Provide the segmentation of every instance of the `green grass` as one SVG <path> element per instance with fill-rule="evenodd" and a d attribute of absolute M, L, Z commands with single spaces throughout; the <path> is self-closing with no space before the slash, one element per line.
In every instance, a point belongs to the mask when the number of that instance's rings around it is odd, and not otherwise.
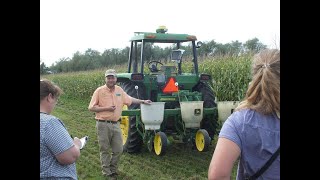
<path fill-rule="evenodd" d="M 208 169 L 216 143 L 216 138 L 215 138 L 208 152 L 199 152 L 191 148 L 189 144 L 173 143 L 168 147 L 167 152 L 164 156 L 157 156 L 153 153 L 148 151 L 145 145 L 140 154 L 133 154 L 123 153 L 119 165 L 120 175 L 118 179 L 129 180 L 142 180 L 140 179 L 157 180 L 179 179 L 188 180 L 203 180 L 207 179 L 207 175 Z M 96 180 L 103 179 L 100 166 L 98 141 L 97 140 L 95 125 L 94 114 L 87 109 L 89 102 L 82 100 L 67 97 L 62 95 L 57 105 L 52 114 L 60 118 L 65 124 L 70 134 L 74 137 L 81 137 L 85 135 L 89 135 L 89 140 L 85 148 L 81 151 L 81 155 L 77 162 L 77 172 L 79 180 Z M 232 174 L 232 179 L 235 179 L 236 171 L 236 166 L 235 164 Z"/>

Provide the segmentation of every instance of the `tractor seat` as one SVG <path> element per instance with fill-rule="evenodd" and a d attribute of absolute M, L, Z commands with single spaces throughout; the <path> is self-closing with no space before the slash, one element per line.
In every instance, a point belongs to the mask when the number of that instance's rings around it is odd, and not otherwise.
<path fill-rule="evenodd" d="M 164 73 L 168 70 L 170 70 L 172 76 L 176 76 L 177 74 L 177 70 L 176 66 L 167 66 L 163 65 L 162 67 L 161 65 L 160 71 L 164 72 Z"/>
<path fill-rule="evenodd" d="M 158 72 L 159 71 L 156 66 L 155 64 L 152 64 L 151 68 L 151 72 Z"/>

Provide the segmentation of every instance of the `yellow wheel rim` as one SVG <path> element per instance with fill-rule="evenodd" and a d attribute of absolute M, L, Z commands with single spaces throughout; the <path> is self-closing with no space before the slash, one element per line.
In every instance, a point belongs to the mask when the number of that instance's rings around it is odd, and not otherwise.
<path fill-rule="evenodd" d="M 128 135 L 129 125 L 129 116 L 121 116 L 121 117 L 120 127 L 122 132 L 123 146 L 126 143 Z M 125 110 L 129 109 L 128 108 L 127 105 L 124 105 L 122 109 Z"/>
<path fill-rule="evenodd" d="M 162 150 L 162 143 L 160 134 L 157 133 L 155 136 L 154 141 L 154 150 L 157 155 L 160 155 Z"/>
<path fill-rule="evenodd" d="M 205 138 L 202 132 L 200 131 L 199 130 L 196 134 L 196 141 L 195 139 L 196 143 L 196 146 L 198 150 L 199 151 L 203 151 L 205 147 Z"/>

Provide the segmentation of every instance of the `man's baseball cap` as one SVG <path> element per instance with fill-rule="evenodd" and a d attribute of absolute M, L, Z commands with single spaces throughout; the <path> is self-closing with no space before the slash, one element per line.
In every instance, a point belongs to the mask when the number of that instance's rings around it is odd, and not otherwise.
<path fill-rule="evenodd" d="M 105 76 L 105 77 L 110 76 L 112 76 L 117 77 L 116 72 L 114 69 L 108 69 L 107 71 L 106 69 Z"/>

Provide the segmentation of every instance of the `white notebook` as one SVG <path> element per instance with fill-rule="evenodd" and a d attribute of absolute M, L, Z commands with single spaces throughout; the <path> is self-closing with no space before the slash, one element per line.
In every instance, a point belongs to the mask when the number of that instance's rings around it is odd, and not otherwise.
<path fill-rule="evenodd" d="M 81 143 L 81 145 L 80 150 L 84 148 L 87 142 L 88 138 L 88 136 L 85 136 L 80 139 Z"/>

